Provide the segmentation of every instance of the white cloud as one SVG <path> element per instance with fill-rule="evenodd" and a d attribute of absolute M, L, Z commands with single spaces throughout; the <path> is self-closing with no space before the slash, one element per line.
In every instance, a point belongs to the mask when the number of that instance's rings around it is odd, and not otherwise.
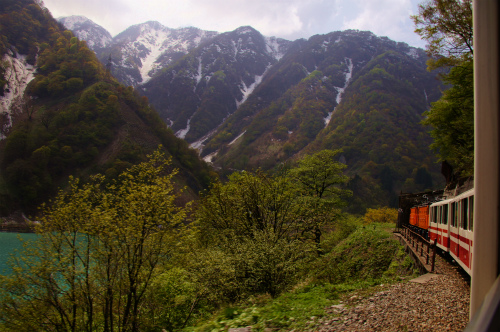
<path fill-rule="evenodd" d="M 349 28 L 371 31 L 378 35 L 387 36 L 398 41 L 405 41 L 413 45 L 419 42 L 418 37 L 413 32 L 413 25 L 409 16 L 416 8 L 416 0 L 244 0 L 89 0 L 44 0 L 45 4 L 53 13 L 54 17 L 76 15 L 86 16 L 107 29 L 112 35 L 116 35 L 132 25 L 151 20 L 156 20 L 171 28 L 194 26 L 202 29 L 223 32 L 233 30 L 241 26 L 250 25 L 266 36 L 276 36 L 292 40 Z"/>
<path fill-rule="evenodd" d="M 353 18 L 345 18 L 341 29 L 351 29 L 368 30 L 380 36 L 386 36 L 397 41 L 404 41 L 412 45 L 416 45 L 423 47 L 424 44 L 414 32 L 414 27 L 410 16 L 416 14 L 416 10 L 417 4 L 415 0 L 379 0 L 375 1 L 369 0 L 350 0 L 350 4 L 358 7 Z"/>

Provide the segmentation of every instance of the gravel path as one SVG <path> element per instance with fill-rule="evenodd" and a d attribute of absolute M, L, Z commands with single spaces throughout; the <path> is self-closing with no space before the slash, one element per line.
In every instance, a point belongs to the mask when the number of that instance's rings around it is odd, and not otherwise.
<path fill-rule="evenodd" d="M 412 282 L 406 282 L 390 285 L 379 285 L 370 290 L 369 294 L 360 292 L 356 294 L 351 294 L 342 300 L 341 304 L 328 308 L 328 315 L 311 323 L 310 331 L 442 331 L 462 331 L 468 323 L 469 305 L 469 285 L 463 276 L 458 272 L 458 268 L 452 266 L 440 257 L 436 256 L 436 276 L 423 284 Z"/>

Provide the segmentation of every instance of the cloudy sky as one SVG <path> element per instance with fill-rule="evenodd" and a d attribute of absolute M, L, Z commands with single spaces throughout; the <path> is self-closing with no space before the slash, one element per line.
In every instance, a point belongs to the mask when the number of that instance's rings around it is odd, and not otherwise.
<path fill-rule="evenodd" d="M 84 15 L 105 28 L 114 36 L 134 24 L 155 20 L 170 28 L 193 26 L 203 29 L 221 32 L 230 31 L 240 26 L 250 25 L 266 36 L 276 36 L 291 40 L 299 38 L 307 38 L 315 34 L 322 34 L 339 30 L 350 29 L 369 30 L 380 36 L 386 36 L 394 40 L 405 42 L 413 46 L 424 47 L 425 43 L 413 32 L 414 26 L 409 16 L 418 12 L 418 4 L 426 0 L 42 0 L 55 18 L 63 16 Z"/>

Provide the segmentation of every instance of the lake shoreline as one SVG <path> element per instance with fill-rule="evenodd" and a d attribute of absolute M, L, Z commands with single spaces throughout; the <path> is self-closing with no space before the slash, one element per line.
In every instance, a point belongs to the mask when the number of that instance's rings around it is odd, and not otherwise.
<path fill-rule="evenodd" d="M 0 217 L 0 232 L 6 232 L 13 233 L 11 232 L 20 233 L 35 233 L 35 225 L 39 222 L 34 222 L 30 220 L 20 211 L 17 211 L 6 217 Z"/>

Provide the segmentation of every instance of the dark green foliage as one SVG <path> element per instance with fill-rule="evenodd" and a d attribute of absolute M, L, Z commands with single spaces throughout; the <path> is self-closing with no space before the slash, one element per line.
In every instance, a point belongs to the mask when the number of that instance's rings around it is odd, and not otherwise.
<path fill-rule="evenodd" d="M 75 174 L 84 177 L 99 171 L 111 175 L 116 175 L 130 165 L 143 161 L 146 155 L 162 143 L 169 155 L 174 157 L 174 165 L 180 169 L 179 183 L 190 187 L 196 193 L 209 183 L 209 170 L 207 165 L 200 161 L 196 152 L 190 149 L 186 142 L 177 139 L 161 120 L 155 110 L 150 107 L 147 98 L 141 97 L 131 88 L 125 88 L 105 75 L 105 71 L 93 52 L 88 49 L 84 41 L 80 41 L 69 31 L 62 31 L 48 13 L 39 8 L 43 15 L 29 16 L 34 9 L 24 0 L 8 8 L 2 7 L 1 15 L 29 17 L 33 22 L 20 19 L 18 23 L 22 26 L 29 24 L 34 25 L 38 30 L 28 42 L 40 46 L 37 63 L 38 68 L 36 77 L 28 86 L 26 95 L 18 102 L 19 113 L 1 146 L 0 172 L 8 189 L 12 209 L 22 208 L 33 213 L 36 206 L 53 195 L 59 186 L 64 186 L 68 175 Z M 11 47 L 24 50 L 19 40 L 11 38 L 8 33 L 2 37 L 8 39 Z"/>
<path fill-rule="evenodd" d="M 416 31 L 427 43 L 427 53 L 432 57 L 429 61 L 428 70 L 444 67 L 452 69 L 441 77 L 446 84 L 452 85 L 437 102 L 433 103 L 431 109 L 425 113 L 426 117 L 423 123 L 432 127 L 431 134 L 434 139 L 431 147 L 437 154 L 441 161 L 447 160 L 455 169 L 455 173 L 461 176 L 472 176 L 474 172 L 474 97 L 473 74 L 473 23 L 472 0 L 433 0 L 419 5 L 419 14 L 412 17 L 416 27 Z"/>
<path fill-rule="evenodd" d="M 269 293 L 273 298 L 293 284 L 305 263 L 314 256 L 313 252 L 321 252 L 321 233 L 335 224 L 342 202 L 341 197 L 345 192 L 337 187 L 348 179 L 341 174 L 345 166 L 333 160 L 337 152 L 325 150 L 311 156 L 306 157 L 290 170 L 285 169 L 273 176 L 258 172 L 254 174 L 249 172 L 233 173 L 226 184 L 215 182 L 209 193 L 202 198 L 196 214 L 200 234 L 199 240 L 204 248 L 201 253 L 206 257 L 218 257 L 213 262 L 202 268 L 196 264 L 193 271 L 201 280 L 210 280 L 208 286 L 233 301 L 244 295 L 259 293 Z M 221 289 L 221 284 L 230 285 Z M 222 270 L 226 271 L 221 275 L 218 271 Z"/>
<path fill-rule="evenodd" d="M 438 101 L 432 104 L 432 108 L 425 113 L 426 117 L 422 123 L 432 127 L 431 134 L 434 140 L 430 147 L 438 154 L 441 161 L 447 161 L 456 168 L 456 172 L 464 176 L 469 176 L 473 175 L 474 165 L 474 104 L 473 65 L 472 61 L 466 61 L 461 64 L 451 69 L 450 73 L 444 76 L 444 82 L 453 86 L 444 92 L 442 98 Z"/>

